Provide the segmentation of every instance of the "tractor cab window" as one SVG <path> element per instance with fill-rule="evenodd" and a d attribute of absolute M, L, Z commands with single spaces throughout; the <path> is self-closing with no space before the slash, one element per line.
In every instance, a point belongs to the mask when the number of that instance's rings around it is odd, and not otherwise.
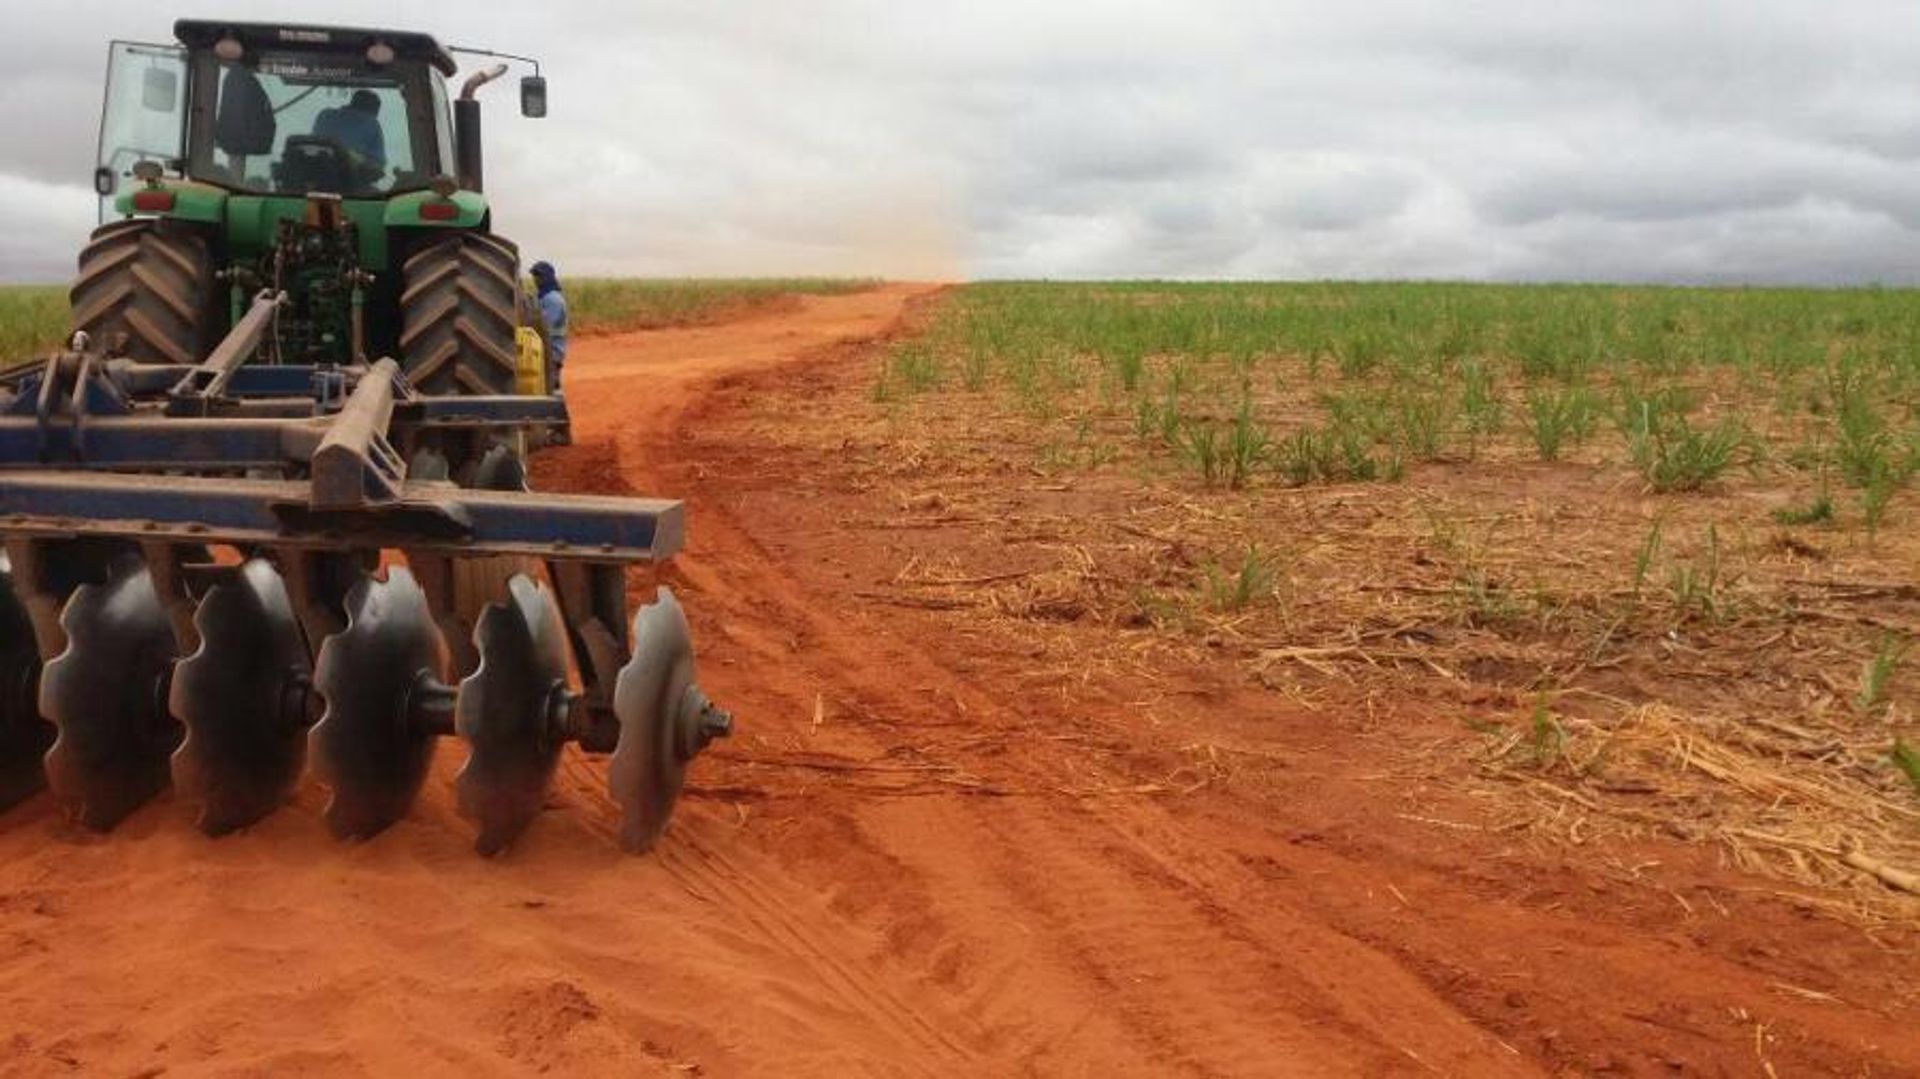
<path fill-rule="evenodd" d="M 226 186 L 252 192 L 299 195 L 321 190 L 351 197 L 373 197 L 423 185 L 433 174 L 435 151 L 433 106 L 422 69 L 401 63 L 377 69 L 357 65 L 349 58 L 324 54 L 279 54 L 267 52 L 241 63 L 219 62 L 209 138 L 195 138 L 195 176 Z"/>
<path fill-rule="evenodd" d="M 456 159 L 453 138 L 454 129 L 446 84 L 436 73 L 430 80 L 433 100 L 433 120 L 437 134 L 436 149 L 445 171 L 452 173 Z"/>
<path fill-rule="evenodd" d="M 111 207 L 114 194 L 127 182 L 133 165 L 144 160 L 158 161 L 167 172 L 182 172 L 182 141 L 185 113 L 185 53 L 178 47 L 115 41 L 110 47 L 105 104 L 101 125 L 95 189 L 102 198 L 102 221 Z"/>

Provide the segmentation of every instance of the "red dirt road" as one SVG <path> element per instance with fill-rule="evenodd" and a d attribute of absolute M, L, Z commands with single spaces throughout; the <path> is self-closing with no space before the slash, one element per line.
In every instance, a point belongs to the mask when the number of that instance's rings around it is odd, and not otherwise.
<path fill-rule="evenodd" d="M 864 376 L 863 342 L 893 331 L 921 289 L 892 286 L 724 324 L 579 341 L 567 376 L 577 444 L 536 462 L 540 487 L 687 495 L 691 548 L 668 573 L 692 615 L 708 690 L 738 712 L 740 735 L 699 762 L 673 831 L 650 858 L 620 856 L 598 762 L 568 755 L 549 809 L 507 858 L 477 859 L 450 792 L 461 751 L 448 745 L 413 817 L 369 844 L 339 845 L 325 838 L 317 788 L 245 835 L 206 841 L 164 797 L 105 838 L 69 830 L 43 799 L 0 819 L 0 1074 L 245 1074 L 1163 1075 L 1920 1074 L 1915 980 L 1908 964 L 1855 930 L 1814 917 L 1680 846 L 1582 858 L 1509 844 L 1441 792 L 1408 790 L 1325 717 L 1305 721 L 1276 696 L 1216 671 L 1149 685 L 1122 673 L 1067 689 L 1038 675 L 1036 657 L 954 631 L 941 615 L 866 601 L 922 539 L 853 524 L 882 495 L 837 482 L 832 449 L 787 459 L 752 437 L 755 409 L 822 410 Z M 1185 783 L 1181 770 L 1202 738 L 1244 761 L 1226 783 Z M 1670 894 L 1639 879 L 1649 861 L 1691 883 Z"/>

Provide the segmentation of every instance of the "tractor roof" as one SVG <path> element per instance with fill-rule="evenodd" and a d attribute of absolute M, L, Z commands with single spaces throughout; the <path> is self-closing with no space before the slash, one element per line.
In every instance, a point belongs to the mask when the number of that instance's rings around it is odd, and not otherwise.
<path fill-rule="evenodd" d="M 430 35 L 415 32 L 331 26 L 183 19 L 175 22 L 174 31 L 177 40 L 191 48 L 210 48 L 223 37 L 232 36 L 249 48 L 290 47 L 361 52 L 377 41 L 386 42 L 399 57 L 427 60 L 444 75 L 452 76 L 458 68 L 448 52 Z"/>

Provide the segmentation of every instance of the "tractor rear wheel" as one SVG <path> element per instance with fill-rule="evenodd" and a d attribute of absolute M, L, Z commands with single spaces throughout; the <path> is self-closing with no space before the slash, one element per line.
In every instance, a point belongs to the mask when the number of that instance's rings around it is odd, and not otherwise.
<path fill-rule="evenodd" d="M 416 391 L 431 395 L 509 395 L 515 393 L 519 352 L 517 332 L 523 307 L 517 246 L 487 233 L 459 232 L 429 239 L 403 263 L 401 348 L 405 372 Z M 506 600 L 511 577 L 522 572 L 539 581 L 539 561 L 514 555 L 457 560 L 450 582 L 453 618 L 470 633 L 488 604 Z M 526 490 L 522 447 L 500 443 L 439 448 L 448 458 L 450 476 L 461 485 L 484 489 Z"/>
<path fill-rule="evenodd" d="M 518 251 L 513 243 L 484 233 L 461 232 L 434 238 L 408 257 L 403 267 L 401 348 L 405 372 L 415 389 L 430 395 L 501 395 L 514 393 L 517 363 Z"/>
<path fill-rule="evenodd" d="M 69 292 L 72 329 L 86 332 L 96 344 L 141 363 L 198 364 L 209 347 L 216 279 L 206 236 L 179 222 L 162 219 L 128 219 L 97 228 L 78 258 L 78 275 Z"/>

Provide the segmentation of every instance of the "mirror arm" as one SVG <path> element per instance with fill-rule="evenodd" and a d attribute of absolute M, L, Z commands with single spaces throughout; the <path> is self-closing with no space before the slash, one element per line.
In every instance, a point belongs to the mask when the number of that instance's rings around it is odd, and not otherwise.
<path fill-rule="evenodd" d="M 533 65 L 533 74 L 537 76 L 541 74 L 539 60 L 531 57 L 491 50 L 458 46 L 448 46 L 447 51 L 451 53 L 458 53 L 517 61 Z"/>

